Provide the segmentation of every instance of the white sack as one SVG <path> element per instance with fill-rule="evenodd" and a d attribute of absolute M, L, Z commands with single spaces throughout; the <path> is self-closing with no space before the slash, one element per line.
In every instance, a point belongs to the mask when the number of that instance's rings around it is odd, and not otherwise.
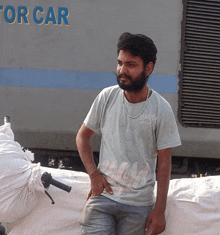
<path fill-rule="evenodd" d="M 24 216 L 32 210 L 37 204 L 36 190 L 43 193 L 44 189 L 41 180 L 40 168 L 40 164 L 32 164 L 30 160 L 33 160 L 33 154 L 28 151 L 24 152 L 21 147 L 18 143 L 14 141 L 14 135 L 11 129 L 10 123 L 7 123 L 0 127 L 0 222 L 12 222 Z"/>
<path fill-rule="evenodd" d="M 87 196 L 89 192 L 90 186 L 90 181 L 89 176 L 85 173 L 51 168 L 41 167 L 42 173 L 46 171 L 47 172 L 51 173 L 52 177 L 57 180 L 72 187 L 72 190 L 68 193 L 51 185 L 49 187 L 48 191 L 56 203 L 52 205 L 50 199 L 45 195 L 40 195 L 39 198 L 37 207 L 30 212 L 27 216 L 15 222 L 8 225 L 10 230 L 8 235 L 75 235 L 80 234 L 80 226 L 78 222 L 81 215 L 82 210 L 85 205 Z"/>
<path fill-rule="evenodd" d="M 208 176 L 210 177 L 195 178 L 183 179 L 179 179 L 171 180 L 169 189 L 167 205 L 166 214 L 167 227 L 165 231 L 162 235 L 215 235 L 220 234 L 220 176 Z"/>

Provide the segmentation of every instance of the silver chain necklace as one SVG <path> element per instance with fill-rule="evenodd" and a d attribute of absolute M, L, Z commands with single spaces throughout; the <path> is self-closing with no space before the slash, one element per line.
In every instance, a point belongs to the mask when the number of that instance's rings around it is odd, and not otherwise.
<path fill-rule="evenodd" d="M 127 109 L 126 109 L 124 97 L 126 95 L 123 94 L 122 100 L 126 114 L 127 114 L 127 116 L 133 119 L 137 118 L 138 117 L 142 114 L 146 107 L 148 98 L 149 98 L 150 92 L 150 90 L 148 86 L 147 85 L 148 90 L 147 97 L 145 101 L 144 100 L 144 105 L 142 109 L 138 115 L 134 116 L 133 116 L 129 114 Z"/>

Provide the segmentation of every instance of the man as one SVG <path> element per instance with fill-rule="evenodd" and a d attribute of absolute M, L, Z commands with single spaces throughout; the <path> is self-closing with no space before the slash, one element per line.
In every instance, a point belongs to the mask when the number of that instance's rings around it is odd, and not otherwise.
<path fill-rule="evenodd" d="M 88 196 L 88 200 L 83 212 L 80 222 L 82 226 L 82 234 L 107 235 L 142 235 L 152 226 L 151 235 L 159 234 L 165 230 L 165 211 L 171 164 L 171 148 L 181 144 L 174 116 L 170 105 L 157 93 L 148 87 L 146 83 L 150 74 L 152 73 L 156 60 L 157 49 L 152 40 L 144 35 L 138 34 L 123 33 L 119 39 L 117 47 L 118 56 L 117 75 L 117 79 L 118 85 L 106 88 L 97 96 L 84 122 L 77 135 L 76 141 L 79 153 L 89 175 L 91 180 L 91 189 Z M 92 149 L 90 142 L 91 136 L 100 129 L 102 135 L 99 164 L 98 169 L 94 163 Z M 154 202 L 153 191 L 156 177 L 155 174 L 156 162 L 158 158 L 157 179 L 157 195 L 155 205 Z"/>

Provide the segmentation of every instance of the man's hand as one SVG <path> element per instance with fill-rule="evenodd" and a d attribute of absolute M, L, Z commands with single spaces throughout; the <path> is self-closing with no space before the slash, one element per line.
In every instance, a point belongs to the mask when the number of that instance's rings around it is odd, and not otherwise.
<path fill-rule="evenodd" d="M 152 228 L 150 235 L 157 235 L 162 233 L 165 229 L 166 224 L 165 217 L 164 213 L 156 212 L 158 211 L 153 210 L 150 214 L 147 220 L 146 227 L 145 226 L 145 231 L 149 230 L 151 224 Z"/>
<path fill-rule="evenodd" d="M 98 169 L 91 174 L 90 173 L 91 184 L 91 188 L 87 198 L 87 200 L 91 197 L 93 196 L 97 196 L 101 195 L 105 188 L 109 194 L 113 194 L 113 192 L 111 188 L 109 183 L 108 182 Z"/>

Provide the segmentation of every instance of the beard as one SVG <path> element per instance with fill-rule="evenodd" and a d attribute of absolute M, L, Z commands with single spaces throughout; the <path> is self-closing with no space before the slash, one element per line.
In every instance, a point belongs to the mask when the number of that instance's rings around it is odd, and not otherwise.
<path fill-rule="evenodd" d="M 126 91 L 137 92 L 141 91 L 148 80 L 148 76 L 145 76 L 145 70 L 143 71 L 134 79 L 133 80 L 130 76 L 126 75 L 122 75 L 122 74 L 117 75 L 117 82 L 120 88 Z M 122 82 L 120 82 L 120 78 L 123 76 L 128 79 L 130 80 L 130 84 L 128 85 L 127 85 Z"/>

